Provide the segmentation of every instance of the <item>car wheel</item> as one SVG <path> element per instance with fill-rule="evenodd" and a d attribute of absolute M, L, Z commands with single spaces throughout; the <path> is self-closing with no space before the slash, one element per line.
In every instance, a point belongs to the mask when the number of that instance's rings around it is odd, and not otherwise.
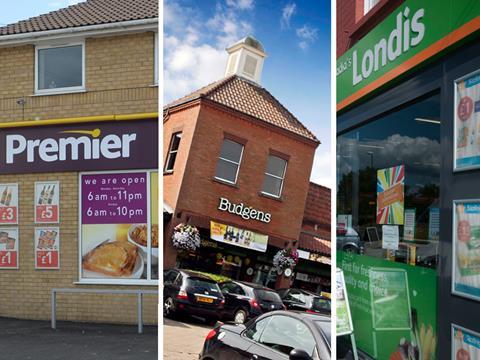
<path fill-rule="evenodd" d="M 247 314 L 245 310 L 241 309 L 239 309 L 235 312 L 234 316 L 234 320 L 235 324 L 243 324 L 245 323 L 247 318 Z"/>
<path fill-rule="evenodd" d="M 167 297 L 164 301 L 164 316 L 168 318 L 173 318 L 175 314 L 175 304 L 173 298 L 169 297 Z"/>
<path fill-rule="evenodd" d="M 343 251 L 353 253 L 358 253 L 358 249 L 354 246 L 350 245 L 346 245 L 343 249 Z"/>

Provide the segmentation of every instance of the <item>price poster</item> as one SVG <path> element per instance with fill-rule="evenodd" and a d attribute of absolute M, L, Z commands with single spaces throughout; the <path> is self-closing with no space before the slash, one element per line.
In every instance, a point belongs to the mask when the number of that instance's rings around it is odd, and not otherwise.
<path fill-rule="evenodd" d="M 35 223 L 59 223 L 59 202 L 60 186 L 58 181 L 49 181 L 47 182 L 35 182 L 35 207 L 34 211 L 35 217 Z"/>
<path fill-rule="evenodd" d="M 480 70 L 476 72 L 456 81 L 455 86 L 455 155 L 454 170 L 458 171 L 476 168 L 480 167 Z"/>
<path fill-rule="evenodd" d="M 59 258 L 60 254 L 60 233 L 58 227 L 37 227 L 35 230 L 35 269 L 59 269 L 60 267 Z"/>
<path fill-rule="evenodd" d="M 353 327 L 350 310 L 343 271 L 337 268 L 336 275 L 336 320 L 336 324 L 337 336 L 341 336 L 351 334 L 353 331 Z"/>
<path fill-rule="evenodd" d="M 0 228 L 0 269 L 18 269 L 18 246 L 19 236 L 18 228 Z"/>
<path fill-rule="evenodd" d="M 454 234 L 453 239 L 453 262 L 452 291 L 457 294 L 463 296 L 477 300 L 480 300 L 480 200 L 463 200 L 454 202 L 454 209 L 453 220 L 454 218 L 453 230 Z"/>
<path fill-rule="evenodd" d="M 18 184 L 14 183 L 9 184 L 0 184 L 0 224 L 18 224 Z"/>
<path fill-rule="evenodd" d="M 480 359 L 480 334 L 453 324 L 452 325 L 452 354 L 451 359 L 466 360 L 475 360 Z"/>

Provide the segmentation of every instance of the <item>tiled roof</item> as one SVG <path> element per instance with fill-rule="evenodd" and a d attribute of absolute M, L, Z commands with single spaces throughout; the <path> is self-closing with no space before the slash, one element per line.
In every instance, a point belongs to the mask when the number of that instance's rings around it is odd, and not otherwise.
<path fill-rule="evenodd" d="M 148 19 L 158 17 L 158 0 L 87 0 L 71 6 L 15 23 L 0 27 L 0 36 L 44 31 L 86 26 L 112 23 L 126 21 Z"/>
<path fill-rule="evenodd" d="M 232 75 L 202 88 L 165 106 L 165 110 L 190 101 L 200 98 L 206 98 L 233 109 L 289 131 L 306 138 L 318 142 L 318 139 L 275 98 L 264 88 L 257 84 L 236 75 Z"/>
<path fill-rule="evenodd" d="M 305 208 L 304 219 L 319 225 L 327 225 L 330 229 L 331 217 L 331 189 L 314 183 L 310 182 Z"/>
<path fill-rule="evenodd" d="M 329 240 L 321 239 L 309 233 L 301 232 L 299 239 L 298 248 L 306 250 L 313 252 L 327 255 L 331 255 L 331 243 Z"/>

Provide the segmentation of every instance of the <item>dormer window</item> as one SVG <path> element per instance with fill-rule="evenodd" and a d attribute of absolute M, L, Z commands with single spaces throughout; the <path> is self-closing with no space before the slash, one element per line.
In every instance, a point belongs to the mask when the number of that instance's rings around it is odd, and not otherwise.
<path fill-rule="evenodd" d="M 54 46 L 36 46 L 35 94 L 39 94 L 60 93 L 84 90 L 85 67 L 84 64 L 84 43 L 77 43 Z"/>

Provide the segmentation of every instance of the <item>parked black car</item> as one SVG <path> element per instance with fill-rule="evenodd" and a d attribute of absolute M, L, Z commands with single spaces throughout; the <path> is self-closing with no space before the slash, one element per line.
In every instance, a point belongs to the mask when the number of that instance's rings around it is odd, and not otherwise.
<path fill-rule="evenodd" d="M 322 314 L 329 315 L 331 312 L 331 303 L 330 299 L 324 297 L 314 293 L 305 290 L 299 289 L 291 288 L 289 289 L 281 289 L 277 290 L 284 304 L 288 310 L 293 310 L 304 311 L 312 313 Z"/>
<path fill-rule="evenodd" d="M 286 311 L 273 311 L 255 318 L 245 325 L 241 324 L 221 324 L 209 332 L 205 340 L 204 346 L 200 356 L 200 360 L 217 360 L 221 359 L 238 360 L 249 360 L 253 359 L 262 360 L 282 360 L 286 359 L 295 360 L 331 360 L 330 343 L 331 339 L 330 324 L 330 317 L 305 313 Z"/>
<path fill-rule="evenodd" d="M 217 283 L 213 280 L 200 274 L 190 271 L 173 269 L 164 271 L 164 315 L 167 317 L 173 317 L 177 315 L 194 315 L 205 318 L 208 323 L 214 323 L 218 320 L 224 305 L 224 298 Z"/>
<path fill-rule="evenodd" d="M 232 320 L 236 323 L 240 324 L 246 321 L 269 311 L 280 310 L 285 308 L 279 295 L 273 290 L 264 286 L 252 283 L 237 281 L 227 281 L 219 284 L 222 293 L 225 298 L 225 304 L 222 316 L 223 320 Z"/>

